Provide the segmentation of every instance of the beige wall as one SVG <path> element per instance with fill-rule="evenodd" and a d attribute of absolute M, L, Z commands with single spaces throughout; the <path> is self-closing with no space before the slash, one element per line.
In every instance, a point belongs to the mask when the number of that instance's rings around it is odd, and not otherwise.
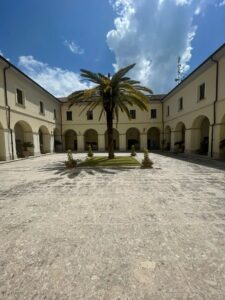
<path fill-rule="evenodd" d="M 105 113 L 104 112 L 100 121 L 99 120 L 100 113 L 102 108 L 98 107 L 93 111 L 93 120 L 87 120 L 87 110 L 82 112 L 84 106 L 75 105 L 68 109 L 68 103 L 64 103 L 62 107 L 62 130 L 65 143 L 65 135 L 67 131 L 72 129 L 76 132 L 77 136 L 78 151 L 83 151 L 85 147 L 85 132 L 89 129 L 93 129 L 97 131 L 98 135 L 98 148 L 101 152 L 105 150 L 105 133 L 107 128 L 106 123 Z M 127 148 L 127 139 L 126 134 L 128 129 L 132 128 L 136 128 L 139 132 L 140 137 L 139 139 L 140 149 L 147 147 L 147 133 L 150 128 L 157 127 L 161 133 L 162 127 L 162 106 L 160 101 L 152 101 L 148 106 L 149 111 L 142 111 L 134 106 L 129 109 L 136 109 L 136 119 L 129 120 L 125 113 L 119 113 L 119 121 L 117 125 L 114 121 L 114 128 L 118 131 L 119 135 L 119 149 L 124 152 Z M 68 110 L 72 111 L 73 119 L 72 121 L 66 121 L 66 111 Z M 150 109 L 157 109 L 157 119 L 151 119 L 150 114 Z"/>
<path fill-rule="evenodd" d="M 32 142 L 35 147 L 30 149 L 30 153 L 36 155 L 40 153 L 40 146 L 39 129 L 42 128 L 44 141 L 43 152 L 52 152 L 54 144 L 54 131 L 56 127 L 60 133 L 61 131 L 61 120 L 60 103 L 51 95 L 44 91 L 30 80 L 28 79 L 19 72 L 11 68 L 6 71 L 8 105 L 10 108 L 10 128 L 8 128 L 6 114 L 4 90 L 3 69 L 7 64 L 0 63 L 0 68 L 0 129 L 1 146 L 4 143 L 5 151 L 1 150 L 2 146 L 0 148 L 0 160 L 8 159 L 12 159 L 12 148 L 14 151 L 14 158 L 16 158 L 18 153 L 18 148 L 21 148 L 22 142 Z M 23 91 L 24 99 L 24 106 L 17 103 L 16 90 L 17 88 Z M 44 102 L 44 114 L 40 114 L 40 101 Z M 24 131 L 22 135 L 15 129 L 16 127 Z M 56 120 L 54 117 L 54 108 L 56 111 Z"/>

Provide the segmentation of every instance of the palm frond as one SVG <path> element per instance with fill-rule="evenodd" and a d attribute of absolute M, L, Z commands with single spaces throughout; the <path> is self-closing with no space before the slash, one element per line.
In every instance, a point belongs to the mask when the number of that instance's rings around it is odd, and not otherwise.
<path fill-rule="evenodd" d="M 111 80 L 111 85 L 112 87 L 116 86 L 125 74 L 129 72 L 127 71 L 130 71 L 135 65 L 136 64 L 132 64 L 128 66 L 119 70 L 119 71 L 114 74 Z"/>

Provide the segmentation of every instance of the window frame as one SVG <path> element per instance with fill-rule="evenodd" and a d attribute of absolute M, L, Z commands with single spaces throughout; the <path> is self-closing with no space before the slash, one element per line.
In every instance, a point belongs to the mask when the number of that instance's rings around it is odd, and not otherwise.
<path fill-rule="evenodd" d="M 157 119 L 157 109 L 153 108 L 155 109 L 151 109 L 151 116 L 150 114 L 151 119 Z M 152 112 L 153 114 L 153 110 L 155 112 L 155 116 L 153 116 Z"/>
<path fill-rule="evenodd" d="M 73 119 L 73 114 L 71 110 L 70 111 L 66 111 L 66 120 L 68 121 L 72 121 Z M 72 118 L 68 118 L 68 113 L 70 113 L 71 117 Z"/>
<path fill-rule="evenodd" d="M 45 113 L 44 103 L 45 102 L 41 101 L 39 103 L 39 113 L 42 115 L 46 114 Z"/>
<path fill-rule="evenodd" d="M 24 90 L 19 87 L 17 87 L 16 90 L 16 105 L 20 106 L 21 107 L 25 107 L 25 95 Z M 18 98 L 18 92 L 19 90 L 22 94 L 22 103 L 19 103 Z"/>
<path fill-rule="evenodd" d="M 170 107 L 171 106 L 167 105 L 167 117 L 171 116 L 170 115 Z"/>
<path fill-rule="evenodd" d="M 178 111 L 179 111 L 183 110 L 184 106 L 183 108 L 183 97 L 180 97 L 178 101 Z M 182 106 L 181 104 L 182 102 Z"/>
<path fill-rule="evenodd" d="M 136 119 L 136 110 L 135 109 L 131 109 L 129 110 L 130 118 L 131 119 L 133 120 Z"/>
<path fill-rule="evenodd" d="M 93 113 L 93 110 L 88 110 L 86 114 L 88 122 L 89 121 L 94 119 Z"/>
<path fill-rule="evenodd" d="M 198 87 L 198 101 L 201 101 L 207 98 L 205 96 L 206 94 L 206 85 L 204 81 L 203 83 L 201 83 Z M 204 87 L 203 97 L 201 97 L 201 92 L 202 94 L 201 88 Z"/>

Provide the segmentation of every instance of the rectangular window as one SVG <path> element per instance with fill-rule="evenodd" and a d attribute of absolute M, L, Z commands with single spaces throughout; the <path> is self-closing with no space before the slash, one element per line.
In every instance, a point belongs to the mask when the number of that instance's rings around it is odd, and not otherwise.
<path fill-rule="evenodd" d="M 183 97 L 179 98 L 179 111 L 182 110 L 183 110 Z"/>
<path fill-rule="evenodd" d="M 54 120 L 58 119 L 57 118 L 56 109 L 54 109 Z"/>
<path fill-rule="evenodd" d="M 171 107 L 167 106 L 167 116 L 171 115 L 170 114 L 170 108 Z"/>
<path fill-rule="evenodd" d="M 136 119 L 136 110 L 130 110 L 130 118 L 132 119 Z"/>
<path fill-rule="evenodd" d="M 68 121 L 71 120 L 72 120 L 72 111 L 68 111 L 67 110 L 66 115 Z"/>
<path fill-rule="evenodd" d="M 93 120 L 93 111 L 87 111 L 87 120 Z"/>
<path fill-rule="evenodd" d="M 151 109 L 151 119 L 156 119 L 157 117 L 157 110 L 155 109 Z"/>
<path fill-rule="evenodd" d="M 24 99 L 22 90 L 18 89 L 16 90 L 17 98 L 17 103 L 21 105 L 24 105 Z"/>
<path fill-rule="evenodd" d="M 205 99 L 205 83 L 204 83 L 200 85 L 199 88 L 199 100 L 201 100 Z"/>
<path fill-rule="evenodd" d="M 43 114 L 44 114 L 44 105 L 42 101 L 40 101 L 40 113 Z"/>

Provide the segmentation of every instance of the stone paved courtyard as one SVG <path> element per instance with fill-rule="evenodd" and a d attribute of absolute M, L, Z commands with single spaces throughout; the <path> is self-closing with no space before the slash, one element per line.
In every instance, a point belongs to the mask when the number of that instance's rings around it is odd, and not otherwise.
<path fill-rule="evenodd" d="M 164 299 L 225 299 L 225 164 L 216 162 L 207 163 L 204 159 L 192 160 L 178 159 L 157 154 L 150 154 L 155 168 L 151 170 L 129 169 L 109 169 L 65 171 L 62 164 L 67 155 L 58 154 L 4 164 L 0 165 L 0 299 L 77 299 L 106 300 L 141 299 L 145 300 Z M 77 154 L 80 158 L 85 155 Z"/>

